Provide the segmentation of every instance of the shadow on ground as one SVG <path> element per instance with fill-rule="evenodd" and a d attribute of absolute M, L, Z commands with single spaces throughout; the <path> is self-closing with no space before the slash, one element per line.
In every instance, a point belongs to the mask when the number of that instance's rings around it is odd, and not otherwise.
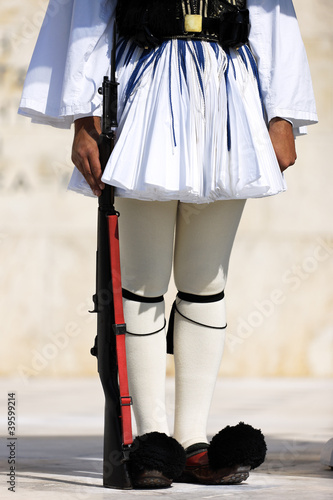
<path fill-rule="evenodd" d="M 40 479 L 47 480 L 47 475 L 50 474 L 50 480 L 65 483 L 75 484 L 73 477 L 84 477 L 89 480 L 89 486 L 96 486 L 101 485 L 102 475 L 102 456 L 103 440 L 102 436 L 70 436 L 34 437 L 19 437 L 17 452 L 17 476 L 24 478 L 32 477 L 36 479 L 39 474 L 43 475 Z M 266 461 L 257 471 L 262 474 L 292 476 L 326 478 L 333 478 L 333 471 L 320 463 L 320 453 L 324 443 L 271 438 L 267 437 L 268 450 Z M 1 455 L 1 471 L 7 471 L 7 458 Z M 62 479 L 54 479 L 55 475 L 65 477 Z M 72 476 L 67 482 L 66 476 Z"/>

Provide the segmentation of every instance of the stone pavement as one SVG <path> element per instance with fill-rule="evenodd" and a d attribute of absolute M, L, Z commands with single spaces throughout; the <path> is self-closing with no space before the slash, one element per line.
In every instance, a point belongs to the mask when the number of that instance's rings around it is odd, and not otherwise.
<path fill-rule="evenodd" d="M 262 429 L 267 438 L 268 448 L 267 460 L 245 483 L 235 486 L 208 486 L 177 484 L 166 490 L 122 491 L 102 488 L 103 395 L 98 377 L 85 379 L 33 379 L 24 382 L 18 379 L 0 379 L 0 428 L 2 436 L 0 450 L 0 499 L 98 500 L 112 498 L 126 500 L 138 498 L 159 499 L 163 498 L 182 499 L 213 499 L 217 498 L 258 499 L 310 500 L 333 499 L 333 471 L 320 464 L 320 454 L 324 443 L 333 437 L 333 379 L 218 379 L 210 416 L 208 429 L 210 437 L 227 424 L 233 425 L 242 420 Z M 17 433 L 14 450 L 15 458 L 15 493 L 8 491 L 9 453 L 7 427 L 7 413 L 8 393 L 15 392 Z M 167 379 L 167 407 L 172 429 L 173 397 L 173 379 Z"/>

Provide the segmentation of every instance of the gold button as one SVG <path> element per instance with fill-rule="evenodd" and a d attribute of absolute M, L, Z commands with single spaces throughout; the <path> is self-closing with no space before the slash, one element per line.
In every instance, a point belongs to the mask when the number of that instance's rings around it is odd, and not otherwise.
<path fill-rule="evenodd" d="M 202 16 L 200 15 L 185 15 L 185 32 L 201 32 L 202 30 Z"/>

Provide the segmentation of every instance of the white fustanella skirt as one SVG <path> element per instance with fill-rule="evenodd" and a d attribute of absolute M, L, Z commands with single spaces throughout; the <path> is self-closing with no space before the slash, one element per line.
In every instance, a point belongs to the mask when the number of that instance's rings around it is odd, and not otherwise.
<path fill-rule="evenodd" d="M 256 63 L 249 48 L 245 45 L 238 49 L 225 51 L 216 43 L 175 39 L 166 41 L 153 50 L 139 48 L 131 41 L 119 40 L 117 50 L 118 110 L 118 126 L 116 143 L 101 180 L 116 187 L 116 196 L 146 200 L 177 200 L 193 203 L 205 203 L 223 199 L 242 199 L 269 196 L 284 191 L 286 187 L 269 136 L 261 99 Z M 92 195 L 88 184 L 75 168 L 68 188 L 87 195 Z"/>

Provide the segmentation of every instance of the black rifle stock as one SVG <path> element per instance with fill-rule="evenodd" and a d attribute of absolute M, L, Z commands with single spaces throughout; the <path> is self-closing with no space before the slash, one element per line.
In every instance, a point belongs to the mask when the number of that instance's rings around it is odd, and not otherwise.
<path fill-rule="evenodd" d="M 97 247 L 96 260 L 96 293 L 93 298 L 95 308 L 93 312 L 97 312 L 97 334 L 94 346 L 90 352 L 98 358 L 98 370 L 105 397 L 104 436 L 103 469 L 103 485 L 110 488 L 131 489 L 132 487 L 128 471 L 128 466 L 122 442 L 120 400 L 116 347 L 116 341 L 112 326 L 115 322 L 114 316 L 109 241 L 109 236 L 107 216 L 116 214 L 114 206 L 113 187 L 106 185 L 98 201 Z M 117 84 L 111 75 L 112 81 L 104 77 L 103 85 L 99 92 L 103 94 L 103 106 L 102 131 L 99 141 L 100 162 L 103 171 L 112 151 L 114 143 L 114 129 L 117 125 Z"/>

